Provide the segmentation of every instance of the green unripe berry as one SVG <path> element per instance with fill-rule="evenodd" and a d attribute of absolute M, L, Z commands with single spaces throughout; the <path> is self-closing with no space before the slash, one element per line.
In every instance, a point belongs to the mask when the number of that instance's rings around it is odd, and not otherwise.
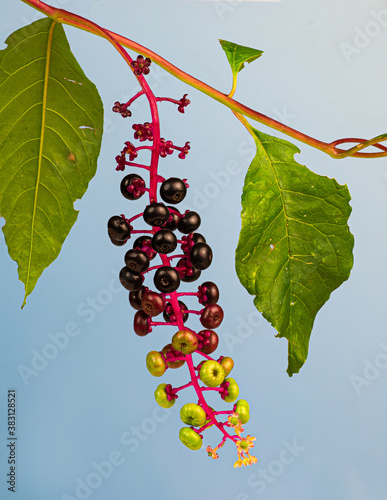
<path fill-rule="evenodd" d="M 160 352 L 156 351 L 151 351 L 147 354 L 146 359 L 146 365 L 149 372 L 154 376 L 159 377 L 163 375 L 165 373 L 166 369 L 166 364 Z"/>
<path fill-rule="evenodd" d="M 242 399 L 238 400 L 236 404 L 237 406 L 242 405 L 246 407 L 249 412 L 249 408 L 250 409 L 248 402 L 246 400 Z"/>
<path fill-rule="evenodd" d="M 201 448 L 202 444 L 202 439 L 197 432 L 192 429 L 188 427 L 184 427 L 180 429 L 179 433 L 179 437 L 182 443 L 190 449 L 193 450 L 198 450 Z"/>
<path fill-rule="evenodd" d="M 168 385 L 165 383 L 159 385 L 156 389 L 154 394 L 156 402 L 158 403 L 158 405 L 164 408 L 171 408 L 175 403 L 175 399 L 169 400 L 168 401 L 167 394 L 164 388 Z"/>
<path fill-rule="evenodd" d="M 190 403 L 183 406 L 180 411 L 180 417 L 183 422 L 188 425 L 192 426 L 201 427 L 205 423 L 206 419 L 206 414 L 202 407 L 194 403 Z"/>
<path fill-rule="evenodd" d="M 250 417 L 249 411 L 246 406 L 237 404 L 235 412 L 238 414 L 239 419 L 243 425 L 249 421 Z"/>
<path fill-rule="evenodd" d="M 211 387 L 217 387 L 223 382 L 225 377 L 224 370 L 221 364 L 214 360 L 210 360 L 204 362 L 200 369 L 200 379 L 206 386 Z"/>
<path fill-rule="evenodd" d="M 228 402 L 232 402 L 236 400 L 238 398 L 239 394 L 239 387 L 233 378 L 229 377 L 225 379 L 225 382 L 229 382 L 229 385 L 227 389 L 228 393 L 228 394 L 224 399 L 224 401 Z"/>

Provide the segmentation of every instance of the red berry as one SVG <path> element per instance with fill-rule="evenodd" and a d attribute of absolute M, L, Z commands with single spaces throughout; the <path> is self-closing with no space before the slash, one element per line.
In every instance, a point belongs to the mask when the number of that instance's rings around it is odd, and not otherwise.
<path fill-rule="evenodd" d="M 163 312 L 165 308 L 165 302 L 163 297 L 159 294 L 155 292 L 151 291 L 146 291 L 148 292 L 144 293 L 141 301 L 141 305 L 142 309 L 147 315 L 152 316 L 156 316 Z"/>
<path fill-rule="evenodd" d="M 215 331 L 209 330 L 203 330 L 197 333 L 199 342 L 198 346 L 198 350 L 206 354 L 210 354 L 216 350 L 218 346 L 219 338 Z"/>
<path fill-rule="evenodd" d="M 173 361 L 177 357 L 181 357 L 181 353 L 177 351 L 172 348 L 172 344 L 168 344 L 161 351 L 165 358 L 167 362 L 168 367 L 174 369 L 176 369 L 182 366 L 185 362 L 184 360 Z"/>
<path fill-rule="evenodd" d="M 217 304 L 208 304 L 204 309 L 200 317 L 200 321 L 202 325 L 206 328 L 210 329 L 217 328 L 222 322 L 224 315 L 222 308 Z"/>
<path fill-rule="evenodd" d="M 141 311 L 137 311 L 134 317 L 134 330 L 137 335 L 142 337 L 147 335 L 151 330 L 151 328 L 148 322 L 149 318 L 149 317 L 142 309 Z"/>

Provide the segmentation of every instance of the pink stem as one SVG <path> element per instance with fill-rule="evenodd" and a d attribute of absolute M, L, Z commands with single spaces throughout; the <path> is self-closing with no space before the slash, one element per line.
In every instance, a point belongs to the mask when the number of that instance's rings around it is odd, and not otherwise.
<path fill-rule="evenodd" d="M 155 99 L 159 102 L 165 101 L 180 105 L 181 103 L 180 101 L 170 98 L 163 97 L 159 97 Z"/>
<path fill-rule="evenodd" d="M 143 213 L 139 213 L 141 214 L 138 214 L 134 216 L 129 219 L 128 220 L 129 223 L 139 218 L 139 217 L 143 216 Z"/>
<path fill-rule="evenodd" d="M 130 166 L 136 167 L 138 168 L 142 168 L 148 170 L 150 170 L 150 167 L 145 165 L 132 162 L 125 162 L 125 165 Z"/>
<path fill-rule="evenodd" d="M 214 360 L 213 358 L 206 354 L 201 351 L 196 351 L 197 353 L 201 355 L 205 358 L 209 360 Z"/>
<path fill-rule="evenodd" d="M 159 268 L 164 266 L 161 264 L 159 265 L 158 265 L 148 268 L 143 274 L 147 273 L 156 269 L 160 269 Z"/>
<path fill-rule="evenodd" d="M 173 389 L 175 393 L 176 392 L 177 392 L 189 387 L 193 385 L 192 381 L 188 383 L 187 384 L 182 386 L 175 389 L 175 388 Z"/>
<path fill-rule="evenodd" d="M 205 429 L 213 425 L 213 422 L 211 421 L 209 422 L 197 430 L 198 433 L 202 433 Z M 224 439 L 226 439 L 225 436 Z"/>
<path fill-rule="evenodd" d="M 151 321 L 148 323 L 152 326 L 163 325 L 174 326 L 174 324 L 170 322 L 157 322 Z M 171 360 L 168 361 L 174 361 L 178 359 L 174 358 Z"/>
<path fill-rule="evenodd" d="M 145 93 L 143 92 L 145 91 L 141 90 L 126 103 L 125 108 L 131 107 L 129 106 L 138 98 Z"/>

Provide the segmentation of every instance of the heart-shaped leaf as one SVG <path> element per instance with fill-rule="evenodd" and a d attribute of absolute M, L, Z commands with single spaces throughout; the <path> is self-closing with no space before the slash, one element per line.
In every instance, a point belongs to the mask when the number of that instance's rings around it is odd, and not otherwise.
<path fill-rule="evenodd" d="M 58 256 L 62 245 L 78 215 L 73 206 L 74 201 L 82 197 L 96 170 L 96 164 L 100 149 L 103 126 L 103 109 L 101 100 L 93 83 L 89 81 L 71 52 L 62 26 L 48 17 L 14 32 L 6 41 L 8 47 L 0 52 L 0 213 L 6 222 L 3 229 L 10 256 L 18 263 L 19 278 L 25 285 L 24 307 L 26 298 L 32 291 L 43 270 Z"/>
<path fill-rule="evenodd" d="M 298 148 L 289 142 L 269 136 L 253 129 L 257 151 L 246 176 L 242 199 L 242 227 L 236 254 L 236 268 L 239 279 L 250 294 L 255 295 L 254 303 L 257 308 L 278 332 L 277 336 L 288 338 L 288 374 L 298 373 L 307 358 L 310 335 L 317 312 L 329 298 L 332 291 L 348 279 L 353 263 L 352 251 L 354 242 L 347 223 L 351 211 L 350 196 L 347 186 L 341 186 L 333 179 L 315 174 L 294 160 L 294 154 L 299 152 Z"/>
<path fill-rule="evenodd" d="M 238 73 L 244 68 L 245 63 L 251 63 L 262 55 L 263 51 L 240 45 L 227 41 L 223 40 L 219 40 L 222 47 L 226 54 L 228 60 L 230 64 L 234 79 Z"/>

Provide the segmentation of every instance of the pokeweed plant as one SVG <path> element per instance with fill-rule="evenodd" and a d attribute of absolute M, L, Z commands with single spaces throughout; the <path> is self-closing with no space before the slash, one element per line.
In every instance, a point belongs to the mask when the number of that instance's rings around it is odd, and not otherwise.
<path fill-rule="evenodd" d="M 229 375 L 234 361 L 221 356 L 216 360 L 210 357 L 219 344 L 215 331 L 223 319 L 223 309 L 218 305 L 219 291 L 215 283 L 204 281 L 195 292 L 177 292 L 180 281 L 194 282 L 211 263 L 213 253 L 204 236 L 196 232 L 200 224 L 200 215 L 190 210 L 179 211 L 174 206 L 184 200 L 188 179 L 166 178 L 158 173 L 159 160 L 175 152 L 184 160 L 191 145 L 177 146 L 161 137 L 158 107 L 161 101 L 173 102 L 182 113 L 190 102 L 186 93 L 180 100 L 156 97 L 146 83 L 151 64 L 157 64 L 175 77 L 228 107 L 253 137 L 257 150 L 246 176 L 242 197 L 242 226 L 236 253 L 236 271 L 242 284 L 254 298 L 256 307 L 278 332 L 277 336 L 288 339 L 288 374 L 298 373 L 307 358 L 309 340 L 316 314 L 337 287 L 349 278 L 353 262 L 353 238 L 348 226 L 350 195 L 348 189 L 330 178 L 316 174 L 294 160 L 294 154 L 301 151 L 288 141 L 267 135 L 252 127 L 247 118 L 259 122 L 338 159 L 347 157 L 372 158 L 387 156 L 386 133 L 370 140 L 349 137 L 326 143 L 301 133 L 234 100 L 238 74 L 244 66 L 262 56 L 262 51 L 219 40 L 232 69 L 233 83 L 229 94 L 222 93 L 181 70 L 153 51 L 75 14 L 52 7 L 38 0 L 21 0 L 48 16 L 14 32 L 6 41 L 7 48 L 0 52 L 0 212 L 5 221 L 3 230 L 10 257 L 18 263 L 19 278 L 25 285 L 24 306 L 43 270 L 53 262 L 77 217 L 73 201 L 82 197 L 95 173 L 103 131 L 103 106 L 96 87 L 86 76 L 70 50 L 62 24 L 67 24 L 105 38 L 124 58 L 140 86 L 140 91 L 126 103 L 115 102 L 112 110 L 129 119 L 131 102 L 144 96 L 150 105 L 151 121 L 132 125 L 135 139 L 147 145 L 136 146 L 128 140 L 116 159 L 118 172 L 128 167 L 147 171 L 147 181 L 135 170 L 121 179 L 121 193 L 131 201 L 147 194 L 149 202 L 142 213 L 134 215 L 117 214 L 108 221 L 108 234 L 113 244 L 123 247 L 134 233 L 141 233 L 124 257 L 125 265 L 120 273 L 120 281 L 129 291 L 129 301 L 135 309 L 134 330 L 139 336 L 147 335 L 153 326 L 165 324 L 178 330 L 163 350 L 150 352 L 145 360 L 152 375 L 161 376 L 169 368 L 188 367 L 190 381 L 177 389 L 166 383 L 157 386 L 154 399 L 163 407 L 172 407 L 180 390 L 193 386 L 198 402 L 183 405 L 180 419 L 189 426 L 181 429 L 179 437 L 191 450 L 202 447 L 202 432 L 214 424 L 224 436 L 216 448 L 207 447 L 209 455 L 217 459 L 217 450 L 228 438 L 237 445 L 238 457 L 235 467 L 256 462 L 249 452 L 255 438 L 240 436 L 249 418 L 249 406 L 245 400 L 238 400 L 239 388 Z M 207 404 L 203 392 L 218 391 L 224 401 L 234 403 L 232 409 L 217 412 Z M 197 332 L 185 326 L 189 314 L 198 314 L 204 330 Z M 190 310 L 178 297 L 195 296 L 204 309 Z M 146 274 L 152 271 L 156 293 L 143 284 Z M 145 148 L 152 156 L 149 165 L 136 160 Z M 147 228 L 134 229 L 132 224 L 141 220 Z M 157 253 L 162 264 L 149 267 Z M 193 353 L 205 358 L 195 366 Z M 165 321 L 154 321 L 154 317 L 162 313 Z M 132 60 L 127 48 L 139 54 Z M 179 240 L 174 232 L 177 228 L 184 235 Z M 182 254 L 172 255 L 178 244 Z M 158 190 L 161 198 L 167 205 L 158 201 Z"/>
<path fill-rule="evenodd" d="M 136 146 L 127 140 L 123 149 L 116 157 L 116 171 L 125 171 L 127 166 L 147 173 L 147 181 L 138 173 L 131 173 L 123 177 L 120 184 L 120 191 L 125 198 L 132 201 L 139 200 L 146 192 L 150 200 L 143 211 L 128 218 L 123 214 L 112 216 L 107 223 L 108 235 L 113 244 L 120 247 L 126 244 L 134 234 L 141 234 L 124 256 L 125 265 L 119 273 L 120 282 L 129 292 L 129 304 L 136 310 L 133 327 L 135 333 L 141 337 L 148 335 L 155 326 L 166 325 L 178 330 L 160 351 L 152 350 L 146 355 L 146 366 L 153 376 L 160 377 L 169 369 L 177 369 L 186 364 L 191 381 L 178 388 L 166 383 L 159 384 L 155 392 L 155 400 L 162 408 L 171 408 L 175 403 L 179 391 L 192 387 L 196 393 L 197 403 L 187 403 L 181 408 L 180 418 L 187 426 L 180 429 L 179 438 L 189 449 L 196 450 L 202 448 L 203 432 L 214 425 L 222 432 L 222 439 L 216 448 L 207 447 L 208 455 L 215 459 L 219 457 L 217 451 L 229 439 L 236 444 L 238 456 L 235 467 L 256 463 L 257 459 L 249 453 L 255 439 L 252 435 L 242 436 L 243 426 L 250 419 L 248 402 L 239 398 L 239 387 L 235 380 L 228 376 L 234 366 L 233 358 L 221 356 L 216 360 L 210 356 L 218 347 L 219 339 L 215 329 L 221 325 L 224 316 L 223 309 L 217 303 L 219 299 L 219 289 L 215 283 L 207 281 L 201 284 L 196 292 L 177 292 L 182 282 L 190 283 L 199 279 L 203 270 L 207 269 L 212 263 L 212 251 L 204 236 L 197 232 L 201 222 L 200 214 L 187 209 L 182 213 L 175 207 L 184 200 L 188 186 L 187 179 L 166 178 L 159 174 L 159 162 L 176 151 L 180 159 L 185 159 L 190 149 L 190 142 L 181 147 L 161 137 L 158 106 L 161 101 L 177 104 L 179 112 L 183 113 L 190 102 L 185 94 L 180 100 L 155 96 L 144 78 L 150 71 L 151 60 L 140 55 L 134 60 L 124 51 L 124 57 L 140 84 L 141 90 L 126 103 L 114 102 L 113 110 L 126 119 L 132 115 L 130 108 L 132 103 L 143 96 L 148 100 L 151 116 L 150 122 L 132 124 L 135 140 L 147 144 Z M 224 402 L 235 403 L 230 410 L 216 411 L 205 400 L 205 391 L 216 391 Z M 197 314 L 204 329 L 197 332 L 184 325 L 190 314 Z M 190 309 L 179 298 L 195 297 L 204 308 L 198 310 Z M 143 284 L 146 275 L 153 271 L 153 282 L 158 293 Z M 139 163 L 143 150 L 151 152 L 150 164 Z M 150 262 L 158 255 L 162 263 L 150 267 Z M 204 358 L 195 367 L 193 353 Z M 146 228 L 134 229 L 132 223 L 140 222 Z M 162 312 L 164 321 L 154 321 Z M 179 240 L 175 234 L 176 230 L 183 235 Z M 174 253 L 179 244 L 182 253 Z M 227 432 L 231 426 L 236 434 Z M 158 192 L 163 202 L 158 201 Z"/>

